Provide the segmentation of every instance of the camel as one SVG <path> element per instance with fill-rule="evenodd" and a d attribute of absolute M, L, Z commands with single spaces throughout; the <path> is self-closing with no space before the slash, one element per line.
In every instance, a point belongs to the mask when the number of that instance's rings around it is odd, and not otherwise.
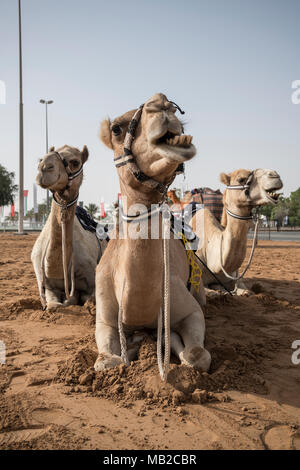
<path fill-rule="evenodd" d="M 237 296 L 251 293 L 240 278 L 236 281 L 227 277 L 223 270 L 231 276 L 235 277 L 245 258 L 247 245 L 247 238 L 249 227 L 252 222 L 251 210 L 269 203 L 277 204 L 279 196 L 278 192 L 283 186 L 280 177 L 276 171 L 265 169 L 257 169 L 253 171 L 241 169 L 228 174 L 221 173 L 220 180 L 226 187 L 223 198 L 224 206 L 221 222 L 220 224 L 212 213 L 206 208 L 198 210 L 192 218 L 191 225 L 201 240 L 196 254 L 228 289 L 235 289 Z M 222 289 L 213 276 L 204 267 L 203 280 L 205 286 L 211 289 Z"/>
<path fill-rule="evenodd" d="M 106 244 L 106 241 L 99 241 L 94 233 L 83 228 L 75 215 L 76 209 L 76 204 L 83 178 L 83 166 L 87 160 L 89 153 L 85 145 L 81 151 L 71 146 L 65 145 L 56 151 L 52 148 L 40 161 L 36 181 L 38 185 L 45 189 L 49 189 L 53 194 L 51 211 L 44 227 L 34 245 L 31 256 L 38 284 L 38 287 L 43 308 L 53 308 L 61 305 L 82 304 L 87 300 L 93 297 L 95 285 L 95 270 Z M 62 245 L 62 232 L 65 228 L 66 242 L 65 251 Z M 71 294 L 67 296 L 70 276 L 73 282 Z M 63 258 L 65 252 L 66 270 L 64 273 Z"/>
<path fill-rule="evenodd" d="M 165 95 L 157 93 L 138 109 L 130 111 L 113 120 L 106 120 L 101 123 L 100 137 L 103 143 L 113 151 L 121 188 L 123 212 L 123 231 L 129 230 L 134 216 L 129 214 L 130 208 L 142 204 L 146 211 L 140 210 L 140 218 L 147 217 L 150 213 L 152 204 L 160 204 L 166 197 L 168 185 L 172 184 L 178 165 L 195 157 L 196 150 L 192 143 L 192 136 L 184 135 L 181 122 L 175 115 L 177 105 L 169 101 Z M 145 329 L 156 329 L 162 304 L 163 268 L 163 242 L 161 231 L 157 239 L 149 237 L 134 239 L 130 237 L 111 239 L 109 244 L 96 270 L 96 338 L 99 354 L 94 366 L 96 371 L 108 369 L 124 363 L 121 351 L 122 347 L 118 329 L 124 329 L 128 336 L 136 330 Z M 203 312 L 199 304 L 187 288 L 189 276 L 189 267 L 185 248 L 178 239 L 169 239 L 170 245 L 170 305 L 171 347 L 182 363 L 203 371 L 208 371 L 211 360 L 210 354 L 204 347 L 205 325 Z M 161 212 L 156 211 L 154 216 L 161 222 Z M 137 350 L 132 349 L 132 360 Z"/>
<path fill-rule="evenodd" d="M 191 198 L 192 196 L 190 192 L 191 191 L 186 191 L 183 199 L 179 199 L 176 193 L 176 189 L 170 189 L 167 194 L 170 200 L 172 201 L 173 205 L 171 206 L 171 210 L 174 211 L 180 211 L 184 209 L 186 205 L 187 205 L 191 202 Z"/>

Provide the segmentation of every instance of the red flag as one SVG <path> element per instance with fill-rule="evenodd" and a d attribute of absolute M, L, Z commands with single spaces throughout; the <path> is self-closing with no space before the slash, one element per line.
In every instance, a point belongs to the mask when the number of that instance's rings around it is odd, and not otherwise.
<path fill-rule="evenodd" d="M 100 216 L 101 218 L 105 218 L 106 216 L 104 204 L 104 202 L 101 202 L 100 205 Z"/>
<path fill-rule="evenodd" d="M 11 206 L 11 217 L 14 217 L 15 215 L 15 206 L 13 203 Z"/>

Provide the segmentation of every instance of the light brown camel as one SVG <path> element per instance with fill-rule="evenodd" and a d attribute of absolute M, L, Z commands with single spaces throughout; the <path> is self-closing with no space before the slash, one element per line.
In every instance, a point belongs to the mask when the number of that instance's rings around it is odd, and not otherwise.
<path fill-rule="evenodd" d="M 276 171 L 265 169 L 258 169 L 252 171 L 241 169 L 228 174 L 222 173 L 219 178 L 226 187 L 223 198 L 224 206 L 221 225 L 211 212 L 206 208 L 198 210 L 191 220 L 191 225 L 200 239 L 200 244 L 197 253 L 199 257 L 228 289 L 235 289 L 238 295 L 249 293 L 242 280 L 235 281 L 228 278 L 223 271 L 234 277 L 238 277 L 237 272 L 245 259 L 249 226 L 252 222 L 251 209 L 270 203 L 277 204 L 279 196 L 278 192 L 283 186 L 280 177 Z M 204 285 L 212 289 L 222 289 L 213 276 L 204 267 L 203 276 Z"/>
<path fill-rule="evenodd" d="M 194 157 L 196 150 L 191 143 L 193 137 L 182 134 L 182 124 L 175 115 L 176 107 L 162 94 L 156 94 L 144 104 L 138 121 L 132 118 L 138 110 L 130 111 L 115 119 L 112 123 L 108 120 L 102 122 L 100 134 L 101 140 L 114 152 L 121 188 L 124 216 L 124 231 L 129 230 L 130 222 L 129 212 L 131 207 L 138 204 L 149 210 L 152 204 L 158 204 L 165 198 L 168 185 L 173 181 L 178 165 Z M 95 370 L 101 370 L 113 367 L 122 363 L 118 321 L 121 313 L 121 328 L 125 327 L 127 333 L 132 333 L 136 330 L 145 328 L 156 329 L 159 313 L 162 306 L 163 266 L 163 245 L 160 232 L 158 239 L 133 239 L 128 236 L 124 239 L 112 239 L 109 244 L 96 270 L 96 338 L 99 354 L 95 364 Z M 205 324 L 203 313 L 199 304 L 187 288 L 189 276 L 189 267 L 185 249 L 179 240 L 170 239 L 170 286 L 171 302 L 170 315 L 172 348 L 183 363 L 204 371 L 208 370 L 211 360 L 209 352 L 204 348 Z M 137 125 L 130 151 L 127 151 L 127 141 L 134 131 Z M 156 211 L 156 215 L 161 221 L 161 213 Z M 141 217 L 149 213 L 141 211 Z"/>
<path fill-rule="evenodd" d="M 88 150 L 85 145 L 82 151 L 66 145 L 56 151 L 52 147 L 49 153 L 40 160 L 36 180 L 38 185 L 53 192 L 51 211 L 46 223 L 33 248 L 31 256 L 38 284 L 39 291 L 43 307 L 51 308 L 60 305 L 81 304 L 94 295 L 95 281 L 95 269 L 106 245 L 106 241 L 99 242 L 95 234 L 83 228 L 75 215 L 78 196 L 83 177 L 82 168 L 88 157 Z M 65 217 L 66 249 L 66 267 L 68 274 L 65 280 L 63 264 L 62 229 L 62 217 Z M 68 300 L 65 294 L 65 281 L 71 284 L 73 271 L 73 289 Z"/>
<path fill-rule="evenodd" d="M 170 200 L 172 201 L 173 205 L 171 206 L 171 210 L 174 211 L 179 211 L 184 209 L 186 205 L 190 203 L 191 201 L 192 195 L 190 191 L 186 191 L 183 199 L 179 199 L 179 198 L 176 193 L 176 189 L 170 189 L 167 194 Z"/>

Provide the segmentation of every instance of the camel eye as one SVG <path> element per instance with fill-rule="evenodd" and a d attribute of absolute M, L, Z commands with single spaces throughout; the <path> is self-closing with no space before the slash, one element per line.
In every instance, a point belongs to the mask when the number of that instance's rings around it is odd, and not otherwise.
<path fill-rule="evenodd" d="M 112 131 L 115 136 L 119 136 L 122 132 L 122 129 L 120 125 L 116 124 L 112 126 Z"/>
<path fill-rule="evenodd" d="M 241 178 L 238 180 L 240 184 L 242 184 L 246 183 L 247 179 L 246 181 L 246 178 Z"/>
<path fill-rule="evenodd" d="M 71 160 L 70 162 L 74 168 L 78 168 L 79 166 L 79 162 L 76 160 Z"/>

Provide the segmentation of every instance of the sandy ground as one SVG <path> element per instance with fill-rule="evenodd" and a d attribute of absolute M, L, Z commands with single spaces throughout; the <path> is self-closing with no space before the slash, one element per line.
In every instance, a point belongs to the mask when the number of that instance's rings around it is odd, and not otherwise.
<path fill-rule="evenodd" d="M 221 297 L 210 301 L 206 309 L 207 347 L 211 352 L 213 360 L 209 374 L 203 374 L 179 365 L 173 357 L 168 385 L 163 385 L 158 376 L 154 340 L 149 336 L 141 345 L 138 359 L 127 368 L 121 367 L 106 373 L 94 373 L 92 366 L 96 355 L 94 336 L 94 310 L 92 306 L 62 308 L 49 314 L 41 311 L 35 278 L 30 260 L 30 254 L 36 235 L 32 234 L 22 237 L 6 234 L 0 234 L 0 340 L 5 342 L 7 350 L 6 365 L 0 365 L 0 449 L 300 449 L 300 365 L 293 365 L 291 360 L 293 340 L 300 340 L 300 243 L 260 241 L 247 281 L 249 287 L 255 284 L 256 295 L 240 298 Z"/>

